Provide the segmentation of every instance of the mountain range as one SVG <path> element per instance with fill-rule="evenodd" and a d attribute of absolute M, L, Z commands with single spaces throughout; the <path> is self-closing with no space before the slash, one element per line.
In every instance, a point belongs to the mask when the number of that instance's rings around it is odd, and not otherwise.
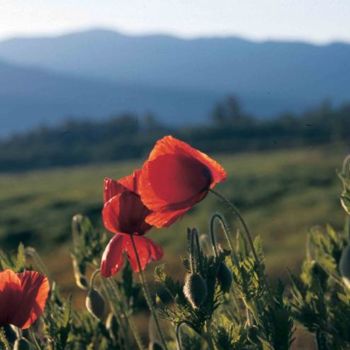
<path fill-rule="evenodd" d="M 99 118 L 123 112 L 147 113 L 152 112 L 163 122 L 174 125 L 203 122 L 207 119 L 216 101 L 232 93 L 239 97 L 245 110 L 260 117 L 273 116 L 286 112 L 299 112 L 313 106 L 326 98 L 337 104 L 350 100 L 350 45 L 345 43 L 334 43 L 326 45 L 316 45 L 299 42 L 281 42 L 273 41 L 257 42 L 234 37 L 216 37 L 185 39 L 164 35 L 133 36 L 102 29 L 84 31 L 50 37 L 16 38 L 0 41 L 0 118 L 2 135 L 31 128 L 40 124 L 52 124 L 69 117 Z"/>

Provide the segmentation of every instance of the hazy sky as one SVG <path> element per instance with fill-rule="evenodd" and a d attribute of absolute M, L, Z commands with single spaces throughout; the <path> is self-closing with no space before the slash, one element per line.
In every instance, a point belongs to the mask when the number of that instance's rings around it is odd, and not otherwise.
<path fill-rule="evenodd" d="M 18 35 L 30 35 L 46 33 L 59 33 L 89 27 L 108 27 L 131 33 L 150 33 L 159 32 L 170 33 L 187 37 L 205 35 L 239 35 L 251 38 L 262 39 L 270 38 L 291 39 L 299 39 L 318 42 L 325 42 L 333 40 L 350 41 L 350 0 L 0 0 L 0 38 Z"/>

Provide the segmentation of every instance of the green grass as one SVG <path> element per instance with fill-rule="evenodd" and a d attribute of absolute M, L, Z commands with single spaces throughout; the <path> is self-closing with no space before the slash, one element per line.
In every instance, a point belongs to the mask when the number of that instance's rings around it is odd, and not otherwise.
<path fill-rule="evenodd" d="M 328 148 L 308 149 L 241 154 L 232 156 L 217 157 L 229 174 L 227 182 L 218 186 L 217 190 L 223 193 L 237 204 L 254 234 L 261 235 L 267 257 L 267 264 L 272 274 L 282 276 L 287 268 L 294 268 L 303 256 L 307 230 L 317 224 L 324 225 L 329 223 L 341 227 L 344 216 L 338 198 L 341 188 L 336 173 L 345 155 L 344 148 Z M 81 213 L 89 215 L 97 226 L 101 228 L 100 212 L 102 203 L 102 192 L 103 178 L 107 176 L 116 178 L 129 174 L 132 169 L 142 165 L 140 161 L 38 171 L 21 174 L 0 174 L 0 239 L 3 247 L 15 247 L 19 241 L 35 246 L 47 256 L 47 261 L 57 273 L 68 275 L 68 252 L 67 247 L 70 237 L 70 221 L 74 214 Z M 207 232 L 207 226 L 210 213 L 220 210 L 228 214 L 228 220 L 233 228 L 237 227 L 227 209 L 210 194 L 207 198 L 193 209 L 188 215 L 167 230 L 153 230 L 148 235 L 164 245 L 165 253 L 165 262 L 169 262 L 169 269 L 175 272 L 178 267 L 179 256 L 183 254 L 186 244 L 186 226 L 197 226 L 201 232 Z M 62 259 L 51 259 L 61 255 Z"/>

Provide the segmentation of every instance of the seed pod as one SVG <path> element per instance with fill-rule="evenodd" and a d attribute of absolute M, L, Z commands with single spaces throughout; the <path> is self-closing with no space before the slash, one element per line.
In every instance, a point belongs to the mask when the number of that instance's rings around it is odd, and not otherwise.
<path fill-rule="evenodd" d="M 75 256 L 72 253 L 71 257 L 72 259 L 73 271 L 76 285 L 81 289 L 83 290 L 87 290 L 89 287 L 89 283 L 87 279 L 83 273 L 82 273 L 77 260 Z"/>
<path fill-rule="evenodd" d="M 148 349 L 151 350 L 163 350 L 163 348 L 159 343 L 155 341 L 151 341 L 149 344 Z"/>
<path fill-rule="evenodd" d="M 233 278 L 232 272 L 231 271 L 224 262 L 221 262 L 218 269 L 217 274 L 217 279 L 220 286 L 223 292 L 225 293 L 229 292 L 230 289 L 232 284 Z"/>
<path fill-rule="evenodd" d="M 29 345 L 28 341 L 23 338 L 18 338 L 20 339 L 16 339 L 15 344 L 14 342 L 13 350 L 30 350 L 31 348 L 30 343 Z"/>
<path fill-rule="evenodd" d="M 194 309 L 199 308 L 203 303 L 207 297 L 207 288 L 206 284 L 204 280 L 199 274 L 195 273 L 190 273 L 192 274 L 187 274 L 183 290 L 185 296 Z"/>
<path fill-rule="evenodd" d="M 92 288 L 90 288 L 88 294 L 86 298 L 86 307 L 90 314 L 94 316 L 96 318 L 100 320 L 103 318 L 105 310 L 105 302 L 101 294 L 96 290 Z"/>
<path fill-rule="evenodd" d="M 342 252 L 339 264 L 339 270 L 343 280 L 344 284 L 350 289 L 350 245 L 349 245 L 345 247 Z"/>

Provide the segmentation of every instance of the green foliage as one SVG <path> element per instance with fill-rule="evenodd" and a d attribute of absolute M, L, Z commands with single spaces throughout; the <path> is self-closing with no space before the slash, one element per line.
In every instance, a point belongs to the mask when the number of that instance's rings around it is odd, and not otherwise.
<path fill-rule="evenodd" d="M 314 333 L 319 349 L 346 349 L 350 348 L 350 338 L 348 330 L 350 322 L 350 292 L 348 287 L 343 281 L 338 268 L 342 252 L 349 243 L 349 238 L 347 224 L 343 231 L 338 232 L 328 225 L 326 229 L 316 228 L 310 231 L 307 249 L 307 257 L 303 264 L 301 273 L 299 277 L 292 275 L 292 297 L 291 304 L 294 317 L 311 332 Z M 340 176 L 345 190 L 350 180 L 350 174 L 348 170 L 348 159 L 344 163 L 344 167 Z"/>
<path fill-rule="evenodd" d="M 93 227 L 90 220 L 88 218 L 81 215 L 74 215 L 72 222 L 72 232 L 74 247 L 72 254 L 76 260 L 80 271 L 84 274 L 88 265 L 91 264 L 98 267 L 98 258 L 102 255 L 104 247 L 107 241 L 106 236 L 97 232 Z"/>
<path fill-rule="evenodd" d="M 176 346 L 181 350 L 191 349 L 230 350 L 287 350 L 292 347 L 296 325 L 302 326 L 315 337 L 319 349 L 350 349 L 350 288 L 344 279 L 348 269 L 339 268 L 341 259 L 350 243 L 348 220 L 343 230 L 337 230 L 328 224 L 325 228 L 317 227 L 310 230 L 307 242 L 306 257 L 302 264 L 300 274 L 290 273 L 290 285 L 285 285 L 281 280 L 274 284 L 268 279 L 262 242 L 258 235 L 251 247 L 249 233 L 244 223 L 244 230 L 236 229 L 234 237 L 223 214 L 216 213 L 209 221 L 209 237 L 202 233 L 200 241 L 198 229 L 188 229 L 188 254 L 182 259 L 184 276 L 184 281 L 175 280 L 165 269 L 164 265 L 157 266 L 154 274 L 157 312 L 164 322 L 168 322 L 166 341 L 170 350 Z M 29 331 L 22 332 L 24 338 L 33 347 L 48 350 L 103 349 L 144 349 L 143 340 L 138 333 L 133 317 L 144 309 L 145 304 L 140 292 L 142 287 L 137 282 L 128 262 L 118 277 L 106 279 L 99 276 L 100 259 L 107 240 L 105 235 L 98 232 L 87 217 L 75 215 L 72 223 L 73 245 L 72 252 L 73 268 L 77 285 L 86 295 L 91 295 L 91 289 L 96 290 L 103 299 L 103 311 L 95 312 L 92 304 L 87 308 L 99 317 L 93 317 L 88 311 L 77 311 L 73 309 L 70 297 L 63 297 L 55 281 L 50 279 L 51 290 L 44 314 Z M 33 268 L 47 274 L 46 267 L 34 248 L 20 244 L 13 254 L 0 251 L 0 269 L 11 269 L 18 272 Z M 7 339 L 4 331 L 0 329 L 0 341 L 4 347 L 12 346 L 21 339 L 18 331 L 17 339 Z M 350 171 L 344 169 L 340 175 L 344 187 L 350 182 Z M 157 339 L 150 338 L 150 348 L 161 348 Z M 206 242 L 206 248 L 199 242 Z M 223 280 L 227 286 L 223 288 Z"/>

